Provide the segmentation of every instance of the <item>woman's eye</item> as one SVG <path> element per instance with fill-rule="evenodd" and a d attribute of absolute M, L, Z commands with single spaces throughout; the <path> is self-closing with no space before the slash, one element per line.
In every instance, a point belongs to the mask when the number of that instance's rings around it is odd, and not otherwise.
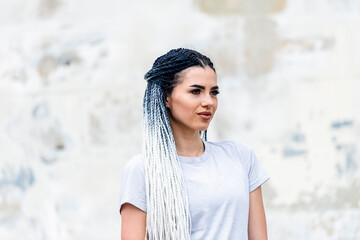
<path fill-rule="evenodd" d="M 199 89 L 195 89 L 191 91 L 191 93 L 196 94 L 200 94 L 200 90 Z"/>
<path fill-rule="evenodd" d="M 211 94 L 216 96 L 217 95 L 221 92 L 217 91 L 212 91 Z"/>

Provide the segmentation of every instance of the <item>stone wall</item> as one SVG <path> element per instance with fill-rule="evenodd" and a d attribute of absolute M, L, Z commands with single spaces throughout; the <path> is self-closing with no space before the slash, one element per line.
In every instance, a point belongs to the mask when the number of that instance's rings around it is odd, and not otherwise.
<path fill-rule="evenodd" d="M 254 149 L 272 179 L 263 186 L 268 225 L 269 239 L 283 240 L 324 239 L 360 239 L 360 45 L 360 1 L 323 0 L 319 1 L 301 0 L 187 0 L 180 2 L 160 0 L 142 1 L 39 0 L 35 1 L 15 0 L 1 0 L 0 14 L 0 240 L 29 239 L 77 239 L 120 239 L 120 216 L 118 212 L 118 195 L 122 169 L 131 156 L 141 151 L 141 116 L 142 98 L 145 86 L 143 75 L 151 66 L 155 58 L 172 48 L 181 46 L 197 49 L 210 57 L 216 65 L 221 92 L 218 111 L 209 130 L 209 141 L 230 139 L 246 143 Z"/>

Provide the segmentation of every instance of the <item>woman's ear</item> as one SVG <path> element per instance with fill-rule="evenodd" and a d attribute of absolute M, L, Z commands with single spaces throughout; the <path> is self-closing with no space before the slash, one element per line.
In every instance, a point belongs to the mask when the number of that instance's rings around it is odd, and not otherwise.
<path fill-rule="evenodd" d="M 166 94 L 166 100 L 165 98 L 166 102 L 166 107 L 169 108 L 170 108 L 171 98 L 172 97 L 168 94 Z"/>

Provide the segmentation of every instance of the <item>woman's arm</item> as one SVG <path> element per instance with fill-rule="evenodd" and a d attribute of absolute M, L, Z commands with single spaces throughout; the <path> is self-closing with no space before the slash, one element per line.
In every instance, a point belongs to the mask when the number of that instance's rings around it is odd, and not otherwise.
<path fill-rule="evenodd" d="M 120 210 L 122 224 L 121 225 L 121 239 L 124 240 L 144 240 L 145 238 L 146 226 L 146 212 L 143 211 L 133 205 L 129 203 L 124 203 L 126 204 L 123 204 Z"/>
<path fill-rule="evenodd" d="M 267 240 L 267 230 L 265 212 L 263 204 L 262 194 L 261 190 L 261 186 L 257 187 L 254 191 L 250 192 L 249 199 L 249 213 L 248 234 L 248 239 L 251 240 Z"/>

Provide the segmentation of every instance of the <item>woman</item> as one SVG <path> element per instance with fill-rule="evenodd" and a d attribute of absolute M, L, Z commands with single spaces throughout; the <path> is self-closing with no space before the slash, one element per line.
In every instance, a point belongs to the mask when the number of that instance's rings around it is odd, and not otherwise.
<path fill-rule="evenodd" d="M 207 129 L 217 109 L 219 88 L 214 67 L 210 59 L 194 50 L 179 48 L 170 51 L 155 61 L 152 68 L 145 76 L 147 83 L 143 105 L 143 123 L 144 129 L 142 154 L 133 158 L 124 168 L 120 194 L 120 212 L 122 219 L 122 239 L 154 239 L 159 240 L 212 239 L 216 240 L 237 239 L 267 239 L 266 221 L 262 198 L 261 186 L 269 177 L 250 148 L 245 145 L 231 141 L 215 142 L 207 142 L 206 137 Z"/>

